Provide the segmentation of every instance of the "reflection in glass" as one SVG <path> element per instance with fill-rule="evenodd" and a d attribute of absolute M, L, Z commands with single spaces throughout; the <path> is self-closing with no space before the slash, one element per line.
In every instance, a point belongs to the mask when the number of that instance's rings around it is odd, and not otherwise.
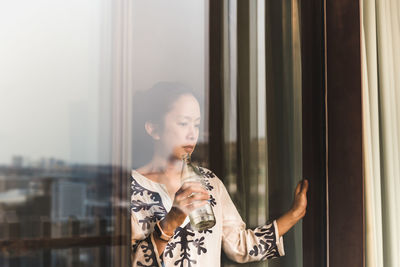
<path fill-rule="evenodd" d="M 199 141 L 193 157 L 202 166 L 208 167 L 219 164 L 224 167 L 219 175 L 228 189 L 248 227 L 254 227 L 280 215 L 290 206 L 295 185 L 301 178 L 301 111 L 301 96 L 298 19 L 297 1 L 285 1 L 281 3 L 258 1 L 228 1 L 223 1 L 224 15 L 224 44 L 214 44 L 223 46 L 224 66 L 223 72 L 224 88 L 215 86 L 216 90 L 223 90 L 222 99 L 206 99 L 204 107 L 204 127 L 211 124 L 214 107 L 206 104 L 212 103 L 223 106 L 224 121 L 219 130 L 223 130 L 223 143 L 224 151 L 219 151 L 221 162 L 209 162 L 210 147 L 216 144 L 210 142 L 208 137 L 217 134 L 202 127 L 204 139 Z M 183 69 L 180 65 L 183 56 L 174 49 L 174 45 L 154 48 L 153 45 L 162 42 L 172 43 L 179 47 L 183 44 L 174 38 L 162 39 L 165 35 L 175 36 L 183 33 L 190 26 L 186 23 L 174 28 L 173 11 L 165 8 L 160 18 L 169 18 L 168 23 L 155 27 L 145 15 L 151 7 L 156 7 L 158 2 L 154 1 L 137 2 L 138 16 L 136 26 L 137 32 L 135 70 L 137 77 L 135 90 L 144 90 L 160 80 L 184 81 L 196 88 L 203 96 L 210 96 L 208 89 L 198 79 L 207 75 L 200 75 L 204 61 L 201 56 L 207 57 L 207 53 L 184 54 L 192 60 L 199 60 Z M 286 236 L 287 256 L 279 260 L 253 264 L 263 266 L 301 266 L 301 224 Z M 204 43 L 201 26 L 188 32 L 184 42 L 191 45 L 191 50 Z M 198 17 L 201 12 L 186 10 L 182 16 Z M 141 167 L 140 158 L 145 158 L 147 153 L 140 153 L 139 159 L 133 161 L 133 167 Z M 157 33 L 148 41 L 145 28 Z M 198 74 L 191 78 L 184 74 L 190 72 L 190 77 L 197 68 Z M 222 262 L 223 266 L 233 264 L 224 258 Z M 162 57 L 152 56 L 161 52 L 165 52 Z M 133 149 L 133 158 L 138 150 Z M 210 40 L 211 45 L 216 40 Z"/>
<path fill-rule="evenodd" d="M 110 69 L 111 57 L 111 18 L 110 13 L 111 1 L 69 1 L 61 6 L 53 1 L 39 0 L 20 3 L 4 1 L 0 5 L 0 33 L 3 39 L 0 45 L 1 99 L 0 125 L 0 266 L 111 266 L 110 237 L 113 228 L 112 203 L 111 129 L 110 125 L 111 103 Z"/>
<path fill-rule="evenodd" d="M 0 106 L 0 266 L 113 266 L 109 239 L 117 228 L 129 229 L 129 225 L 123 220 L 116 226 L 111 208 L 113 204 L 127 211 L 125 203 L 113 198 L 112 190 L 117 186 L 111 178 L 115 170 L 111 163 L 115 155 L 121 155 L 129 164 L 128 169 L 140 167 L 148 155 L 144 153 L 136 160 L 134 151 L 124 154 L 121 147 L 131 150 L 131 126 L 132 93 L 149 88 L 159 80 L 182 81 L 191 85 L 201 97 L 200 106 L 204 114 L 197 146 L 192 159 L 198 166 L 209 167 L 210 136 L 216 134 L 208 130 L 212 117 L 208 87 L 208 41 L 208 7 L 208 1 L 116 1 L 118 35 L 120 42 L 114 48 L 111 44 L 111 1 L 69 1 L 66 8 L 61 8 L 49 0 L 25 1 L 24 5 L 3 1 L 0 5 L 0 32 L 4 39 L 0 44 L 0 89 L 2 93 Z M 217 104 L 223 106 L 224 113 L 222 162 L 224 169 L 220 176 L 249 227 L 264 223 L 289 207 L 295 182 L 301 177 L 301 103 L 299 39 L 297 1 L 244 1 L 224 0 L 224 73 L 223 99 Z M 301 266 L 301 225 L 285 237 L 287 257 L 272 262 L 256 263 L 262 266 Z M 119 147 L 111 145 L 111 131 L 117 132 Z M 111 88 L 111 81 L 124 88 L 116 94 Z M 129 189 L 128 183 L 122 178 L 118 189 Z M 111 121 L 111 114 L 122 120 L 127 124 Z M 116 64 L 112 59 L 112 48 L 119 57 Z M 116 116 L 110 99 L 120 112 Z M 112 77 L 111 66 L 115 67 L 116 77 Z M 223 258 L 223 267 L 231 264 Z M 7 245 L 10 239 L 16 247 Z"/>

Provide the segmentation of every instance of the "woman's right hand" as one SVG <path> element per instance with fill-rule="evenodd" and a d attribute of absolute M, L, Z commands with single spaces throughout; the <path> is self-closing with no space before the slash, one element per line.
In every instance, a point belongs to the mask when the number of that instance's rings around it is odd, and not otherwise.
<path fill-rule="evenodd" d="M 194 210 L 206 204 L 210 197 L 208 193 L 199 182 L 185 182 L 181 187 L 175 194 L 173 205 L 170 211 L 166 216 L 160 223 L 160 225 L 165 233 L 172 235 L 176 228 L 180 226 L 184 221 L 189 213 Z"/>
<path fill-rule="evenodd" d="M 206 204 L 210 197 L 208 193 L 201 184 L 200 182 L 185 182 L 181 187 L 175 194 L 174 202 L 172 206 L 178 209 L 186 215 L 197 208 L 202 206 Z"/>

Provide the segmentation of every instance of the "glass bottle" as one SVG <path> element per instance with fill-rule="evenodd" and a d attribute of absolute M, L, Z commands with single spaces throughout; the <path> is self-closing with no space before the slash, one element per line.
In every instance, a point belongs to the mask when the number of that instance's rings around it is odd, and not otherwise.
<path fill-rule="evenodd" d="M 208 229 L 214 226 L 216 222 L 213 210 L 210 203 L 206 202 L 208 203 L 192 211 L 189 215 L 190 222 L 193 229 L 200 231 Z M 182 169 L 181 178 L 182 184 L 186 182 L 198 182 L 202 184 L 203 188 L 206 188 L 205 183 L 204 177 L 200 172 L 198 168 L 191 163 L 191 157 L 189 153 L 183 157 L 183 165 Z"/>

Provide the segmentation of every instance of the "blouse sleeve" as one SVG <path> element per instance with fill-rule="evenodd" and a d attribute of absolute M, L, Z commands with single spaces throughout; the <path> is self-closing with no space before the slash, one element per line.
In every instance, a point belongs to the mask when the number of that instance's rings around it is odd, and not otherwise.
<path fill-rule="evenodd" d="M 159 193 L 144 187 L 140 184 L 132 177 L 131 189 L 132 191 L 130 207 L 131 217 L 131 224 L 132 266 L 161 266 L 160 259 L 153 237 L 154 226 L 157 220 L 161 220 L 165 215 L 166 211 Z"/>
<path fill-rule="evenodd" d="M 132 245 L 132 266 L 161 266 L 160 259 L 153 237 L 152 232 L 146 235 L 145 235 L 137 221 L 136 217 L 132 213 L 131 217 Z"/>
<path fill-rule="evenodd" d="M 222 246 L 225 253 L 230 259 L 240 263 L 276 258 L 284 255 L 283 238 L 278 236 L 278 230 L 276 221 L 258 227 L 254 229 L 246 229 L 246 226 L 232 201 L 224 185 L 220 181 L 220 194 L 223 211 L 223 221 Z"/>

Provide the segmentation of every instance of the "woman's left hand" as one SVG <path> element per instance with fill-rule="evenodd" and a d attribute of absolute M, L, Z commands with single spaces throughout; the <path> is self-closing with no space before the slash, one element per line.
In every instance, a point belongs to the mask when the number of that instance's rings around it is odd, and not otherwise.
<path fill-rule="evenodd" d="M 297 186 L 295 190 L 294 199 L 291 210 L 290 209 L 295 219 L 299 220 L 304 217 L 306 213 L 307 201 L 308 181 L 309 180 L 305 179 L 301 181 L 300 181 Z"/>
<path fill-rule="evenodd" d="M 304 179 L 304 180 L 300 181 L 297 186 L 295 190 L 294 199 L 291 209 L 279 218 L 277 220 L 278 231 L 279 236 L 282 236 L 291 228 L 301 219 L 305 216 L 307 204 L 307 196 L 308 184 L 309 186 L 308 180 Z"/>

